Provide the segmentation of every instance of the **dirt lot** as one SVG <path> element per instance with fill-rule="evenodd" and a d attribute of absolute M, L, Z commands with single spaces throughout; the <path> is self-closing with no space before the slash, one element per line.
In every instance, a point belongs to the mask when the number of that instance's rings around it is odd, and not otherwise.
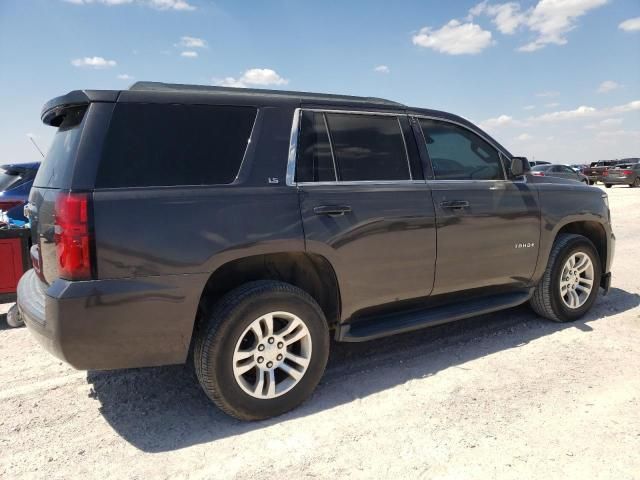
<path fill-rule="evenodd" d="M 296 411 L 275 420 L 246 424 L 232 420 L 215 409 L 182 367 L 89 373 L 75 371 L 43 352 L 24 329 L 7 329 L 4 321 L 0 325 L 0 478 L 301 478 L 391 478 L 607 478 L 619 480 L 640 477 L 640 272 L 638 268 L 640 228 L 640 190 L 621 187 L 608 190 L 618 240 L 612 292 L 600 300 L 585 320 L 564 326 L 539 319 L 525 307 L 366 344 L 334 345 L 327 374 L 312 399 Z"/>

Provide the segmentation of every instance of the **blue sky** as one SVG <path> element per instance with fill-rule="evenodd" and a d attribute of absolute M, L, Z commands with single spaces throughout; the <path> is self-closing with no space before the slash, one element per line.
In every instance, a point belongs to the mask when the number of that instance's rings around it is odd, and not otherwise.
<path fill-rule="evenodd" d="M 0 117 L 0 163 L 30 161 L 39 157 L 26 135 L 31 135 L 46 150 L 55 131 L 39 122 L 40 107 L 46 100 L 74 89 L 123 89 L 137 80 L 277 88 L 385 97 L 416 106 L 441 109 L 457 113 L 480 124 L 513 152 L 540 160 L 576 164 L 603 158 L 640 156 L 640 0 L 440 1 L 309 1 L 281 0 L 256 2 L 192 0 L 0 0 L 0 103 L 5 114 Z"/>

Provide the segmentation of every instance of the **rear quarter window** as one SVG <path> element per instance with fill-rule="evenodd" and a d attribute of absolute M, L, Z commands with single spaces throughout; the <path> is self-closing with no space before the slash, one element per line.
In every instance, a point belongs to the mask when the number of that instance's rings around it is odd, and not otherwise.
<path fill-rule="evenodd" d="M 185 185 L 211 185 L 232 183 L 238 174 L 248 143 L 257 111 L 254 107 L 165 104 L 134 104 L 122 103 L 115 106 L 96 180 L 96 188 L 141 187 Z"/>

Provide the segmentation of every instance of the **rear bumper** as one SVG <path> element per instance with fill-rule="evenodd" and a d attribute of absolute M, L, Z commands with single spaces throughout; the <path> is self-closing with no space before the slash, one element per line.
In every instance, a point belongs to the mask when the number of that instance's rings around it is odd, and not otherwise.
<path fill-rule="evenodd" d="M 29 270 L 21 279 L 18 286 L 18 306 L 28 328 L 37 341 L 49 352 L 78 369 L 113 369 L 164 365 L 182 363 L 186 360 L 199 298 L 208 275 L 179 275 L 133 279 L 98 280 L 82 282 L 72 282 L 59 279 L 48 287 L 42 283 L 33 270 Z"/>
<path fill-rule="evenodd" d="M 628 185 L 632 184 L 634 179 L 633 178 L 617 177 L 602 177 L 602 182 L 606 184 L 623 184 Z"/>

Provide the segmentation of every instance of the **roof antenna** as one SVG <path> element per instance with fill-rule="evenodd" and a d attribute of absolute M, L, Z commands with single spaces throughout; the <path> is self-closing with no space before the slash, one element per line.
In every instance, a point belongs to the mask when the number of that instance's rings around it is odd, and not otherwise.
<path fill-rule="evenodd" d="M 41 149 L 39 148 L 34 139 L 32 134 L 27 134 L 27 136 L 31 141 L 43 158 L 45 158 L 45 156 Z"/>

